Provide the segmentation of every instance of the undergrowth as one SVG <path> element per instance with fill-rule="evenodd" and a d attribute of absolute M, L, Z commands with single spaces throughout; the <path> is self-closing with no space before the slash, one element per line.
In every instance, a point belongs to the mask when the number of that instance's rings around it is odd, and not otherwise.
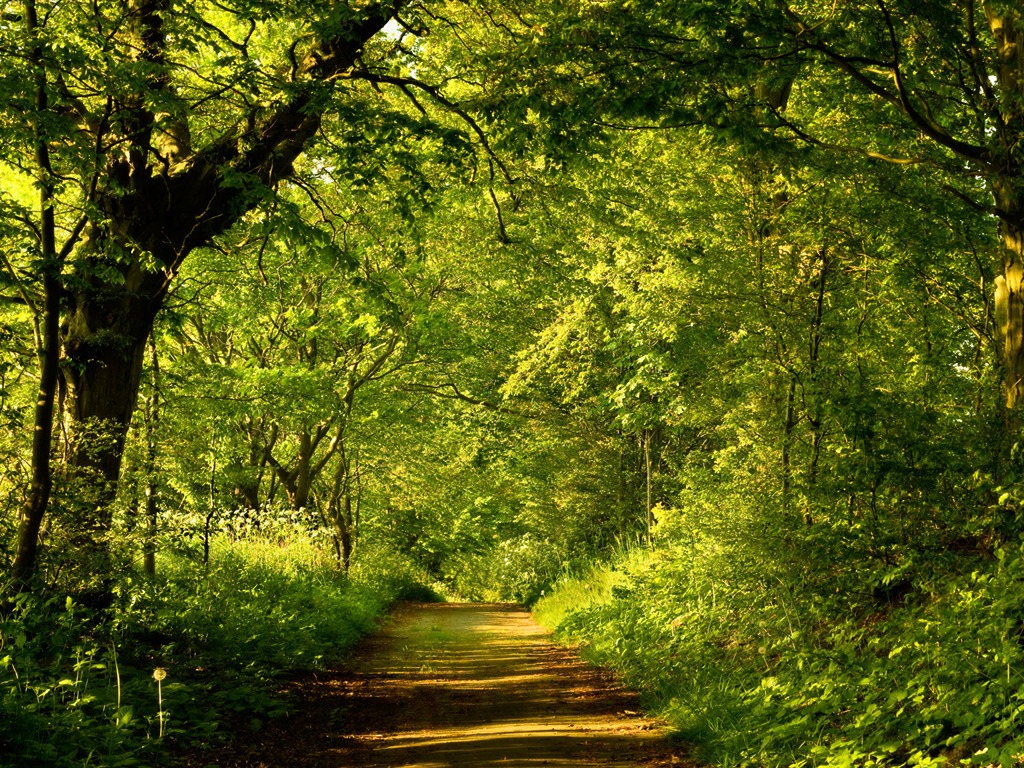
<path fill-rule="evenodd" d="M 1005 547 L 990 558 L 977 557 L 966 570 L 935 572 L 898 599 L 803 587 L 783 568 L 762 561 L 745 570 L 691 544 L 657 551 L 639 550 L 559 583 L 535 608 L 535 615 L 568 642 L 579 643 L 594 662 L 617 669 L 627 683 L 643 690 L 651 707 L 665 716 L 683 739 L 698 745 L 700 759 L 723 766 L 848 766 L 959 765 L 1009 766 L 1024 764 L 1024 552 L 1021 546 Z"/>
<path fill-rule="evenodd" d="M 266 719 L 283 714 L 288 704 L 276 692 L 275 680 L 285 671 L 320 668 L 338 659 L 368 630 L 392 601 L 419 593 L 415 570 L 399 558 L 382 552 L 366 558 L 349 578 L 339 572 L 335 563 L 309 541 L 220 541 L 216 542 L 207 568 L 184 557 L 164 557 L 154 581 L 132 573 L 120 580 L 115 608 L 98 614 L 61 595 L 44 598 L 21 595 L 0 620 L 0 767 L 9 768 L 119 767 L 166 764 L 172 750 L 197 747 L 221 739 L 224 720 L 257 730 Z"/>

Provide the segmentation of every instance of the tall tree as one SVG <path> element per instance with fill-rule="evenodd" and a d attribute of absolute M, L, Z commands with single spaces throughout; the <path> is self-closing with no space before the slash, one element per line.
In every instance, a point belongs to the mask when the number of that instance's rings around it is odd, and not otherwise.
<path fill-rule="evenodd" d="M 27 0 L 20 12 L 5 9 L 0 44 L 9 54 L 5 90 L 12 98 L 11 107 L 28 115 L 32 131 L 5 135 L 4 157 L 38 180 L 40 194 L 36 268 L 44 293 L 39 407 L 37 412 L 32 495 L 26 507 L 15 569 L 19 579 L 28 579 L 36 564 L 35 542 L 48 499 L 51 425 L 59 361 L 64 423 L 66 475 L 81 482 L 91 498 L 80 498 L 76 529 L 102 559 L 127 428 L 135 407 L 148 335 L 173 278 L 190 252 L 229 229 L 293 171 L 294 160 L 312 143 L 338 91 L 338 79 L 361 55 L 389 55 L 387 43 L 372 52 L 366 46 L 402 6 L 401 2 L 348 5 L 317 3 L 172 5 L 169 0 L 137 0 L 127 3 L 65 4 Z"/>
<path fill-rule="evenodd" d="M 702 127 L 749 153 L 777 153 L 783 144 L 810 145 L 863 159 L 869 168 L 888 163 L 923 174 L 969 211 L 989 214 L 1003 248 L 995 269 L 994 301 L 1000 330 L 1000 358 L 1006 407 L 1012 414 L 1024 394 L 1024 264 L 1022 260 L 1024 144 L 1024 29 L 1019 3 L 993 0 L 954 3 L 905 0 L 857 0 L 835 4 L 686 1 L 670 3 L 622 1 L 552 5 L 524 17 L 519 55 L 535 60 L 539 73 L 528 81 L 517 77 L 512 69 L 497 69 L 488 88 L 490 109 L 516 109 L 528 130 L 548 136 L 554 158 L 567 141 L 615 125 L 631 128 Z"/>

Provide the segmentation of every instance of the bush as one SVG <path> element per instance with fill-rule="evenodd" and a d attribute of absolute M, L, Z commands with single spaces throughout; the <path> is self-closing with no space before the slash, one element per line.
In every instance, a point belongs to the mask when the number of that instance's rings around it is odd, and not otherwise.
<path fill-rule="evenodd" d="M 666 716 L 682 736 L 701 745 L 703 759 L 720 765 L 875 766 L 955 764 L 1010 766 L 1024 759 L 1020 734 L 1024 726 L 1024 550 L 1017 546 L 1001 551 L 993 561 L 977 560 L 973 573 L 933 575 L 932 590 L 897 602 L 854 602 L 840 593 L 829 596 L 801 590 L 777 573 L 774 579 L 743 579 L 741 570 L 715 570 L 701 566 L 723 566 L 713 552 L 691 547 L 629 554 L 612 567 L 602 566 L 558 584 L 553 594 L 538 602 L 534 613 L 566 640 L 579 643 L 594 661 L 617 669 L 627 682 L 645 691 L 649 705 Z"/>
<path fill-rule="evenodd" d="M 121 581 L 116 607 L 103 615 L 92 612 L 67 599 L 20 596 L 0 622 L 0 765 L 4 768 L 155 765 L 166 761 L 165 745 L 197 745 L 218 738 L 222 718 L 241 719 L 253 728 L 287 710 L 273 683 L 286 670 L 320 668 L 337 660 L 371 628 L 390 602 L 416 590 L 415 570 L 393 558 L 377 564 L 365 559 L 350 578 L 339 572 L 334 561 L 309 541 L 301 538 L 286 542 L 216 540 L 207 569 L 180 557 L 164 557 L 159 564 L 160 577 L 151 582 L 130 574 Z"/>
<path fill-rule="evenodd" d="M 455 592 L 464 599 L 517 603 L 530 606 L 543 596 L 562 571 L 560 554 L 551 542 L 528 533 L 513 539 L 500 541 L 490 550 L 482 554 L 463 554 L 453 559 L 449 566 L 449 579 Z"/>

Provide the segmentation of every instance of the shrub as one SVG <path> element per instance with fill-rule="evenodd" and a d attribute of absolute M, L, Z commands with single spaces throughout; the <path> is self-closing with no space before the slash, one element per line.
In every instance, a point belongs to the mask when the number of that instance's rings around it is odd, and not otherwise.
<path fill-rule="evenodd" d="M 627 682 L 644 690 L 649 704 L 666 716 L 682 736 L 701 745 L 703 758 L 720 765 L 877 766 L 956 764 L 1015 766 L 1024 756 L 1019 734 L 1024 723 L 1024 550 L 1016 546 L 1000 551 L 994 560 L 977 559 L 972 573 L 949 572 L 917 586 L 917 597 L 887 604 L 834 592 L 831 596 L 800 589 L 779 571 L 760 581 L 743 577 L 742 569 L 725 570 L 713 552 L 691 547 L 630 554 L 612 566 L 595 567 L 576 578 L 561 581 L 534 611 L 565 640 L 580 643 L 593 661 L 616 668 Z"/>
<path fill-rule="evenodd" d="M 64 598 L 42 599 L 21 595 L 0 623 L 0 766 L 150 766 L 166 761 L 165 744 L 194 745 L 218 738 L 222 718 L 242 719 L 252 727 L 286 711 L 286 703 L 275 692 L 274 680 L 287 670 L 320 668 L 335 661 L 369 630 L 390 602 L 416 590 L 415 569 L 380 552 L 381 562 L 365 559 L 349 578 L 340 572 L 333 560 L 307 539 L 232 541 L 222 537 L 214 542 L 208 568 L 178 556 L 165 556 L 159 564 L 160 578 L 150 581 L 128 573 L 118 585 L 119 598 L 113 610 L 100 615 Z"/>

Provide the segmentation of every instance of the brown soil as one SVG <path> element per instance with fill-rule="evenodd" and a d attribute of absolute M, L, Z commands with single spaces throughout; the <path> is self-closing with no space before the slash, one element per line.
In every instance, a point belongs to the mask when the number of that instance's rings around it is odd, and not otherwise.
<path fill-rule="evenodd" d="M 636 699 L 567 649 L 552 644 L 544 630 L 521 608 L 506 605 L 418 604 L 401 607 L 382 630 L 361 645 L 345 669 L 293 681 L 289 689 L 296 707 L 290 716 L 265 728 L 258 736 L 190 761 L 188 765 L 227 768 L 443 768 L 447 766 L 500 766 L 507 768 L 609 766 L 615 768 L 644 768 L 692 764 L 665 740 L 662 726 L 639 715 Z"/>

